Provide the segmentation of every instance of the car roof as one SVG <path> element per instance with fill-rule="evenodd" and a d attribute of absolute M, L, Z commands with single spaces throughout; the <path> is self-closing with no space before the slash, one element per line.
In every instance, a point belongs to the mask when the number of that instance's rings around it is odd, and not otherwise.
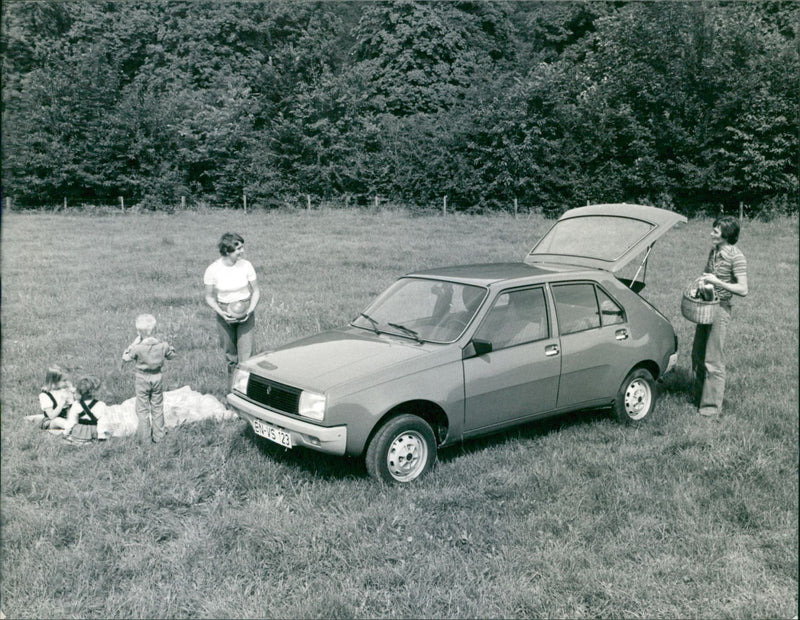
<path fill-rule="evenodd" d="M 501 283 L 507 283 L 519 280 L 521 284 L 533 281 L 548 281 L 567 272 L 574 277 L 590 277 L 595 280 L 604 271 L 579 266 L 550 263 L 546 265 L 531 265 L 520 262 L 507 262 L 505 263 L 493 263 L 458 265 L 416 271 L 407 274 L 403 277 L 434 279 L 487 287 Z"/>

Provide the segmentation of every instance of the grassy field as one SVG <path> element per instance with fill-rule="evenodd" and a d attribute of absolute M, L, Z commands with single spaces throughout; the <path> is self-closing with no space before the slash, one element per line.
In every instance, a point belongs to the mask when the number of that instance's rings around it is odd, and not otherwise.
<path fill-rule="evenodd" d="M 37 409 L 37 394 L 49 362 L 103 377 L 103 400 L 116 404 L 132 396 L 133 376 L 118 360 L 135 333 L 134 316 L 154 312 L 179 355 L 167 368 L 167 389 L 185 386 L 221 397 L 225 392 L 224 360 L 215 338 L 213 316 L 202 301 L 202 272 L 217 256 L 216 241 L 225 230 L 241 231 L 264 293 L 257 314 L 257 345 L 264 349 L 347 321 L 400 274 L 422 266 L 520 259 L 550 224 L 539 217 L 473 216 L 415 217 L 393 212 L 331 212 L 302 213 L 4 214 L 2 236 L 2 349 L 1 608 L 7 618 L 446 617 L 793 618 L 798 614 L 798 219 L 746 223 L 739 245 L 748 258 L 751 295 L 736 305 L 728 349 L 729 380 L 724 417 L 715 422 L 698 417 L 688 401 L 692 325 L 680 316 L 679 292 L 703 267 L 711 221 L 694 221 L 672 232 L 655 246 L 644 295 L 673 321 L 680 339 L 679 367 L 661 383 L 660 403 L 652 420 L 638 428 L 621 427 L 600 411 L 571 415 L 443 451 L 434 473 L 408 488 L 387 487 L 368 478 L 361 462 L 281 449 L 258 439 L 243 421 L 203 422 L 173 430 L 161 445 L 141 448 L 123 437 L 98 446 L 74 447 L 23 419 Z"/>

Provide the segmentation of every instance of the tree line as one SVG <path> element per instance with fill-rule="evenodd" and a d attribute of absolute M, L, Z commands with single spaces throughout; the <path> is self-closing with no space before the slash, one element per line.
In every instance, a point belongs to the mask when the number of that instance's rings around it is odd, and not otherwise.
<path fill-rule="evenodd" d="M 589 202 L 640 202 L 691 213 L 747 208 L 751 212 L 798 212 L 798 100 L 800 73 L 797 33 L 800 7 L 796 2 L 394 1 L 126 2 L 6 0 L 2 6 L 2 192 L 20 205 L 115 204 L 118 199 L 156 209 L 187 201 L 215 205 L 249 205 L 270 208 L 312 200 L 355 205 L 380 199 L 423 208 L 441 204 L 443 196 L 457 210 L 508 209 L 511 204 L 552 214 Z"/>

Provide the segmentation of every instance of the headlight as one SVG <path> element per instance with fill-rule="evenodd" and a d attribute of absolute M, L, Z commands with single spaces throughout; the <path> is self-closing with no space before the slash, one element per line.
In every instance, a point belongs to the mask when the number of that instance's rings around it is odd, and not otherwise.
<path fill-rule="evenodd" d="M 300 396 L 298 408 L 299 415 L 321 421 L 324 419 L 326 403 L 326 398 L 324 395 L 307 391 L 303 391 Z"/>
<path fill-rule="evenodd" d="M 247 390 L 250 373 L 237 367 L 234 371 L 232 379 L 231 389 L 245 395 L 247 394 Z"/>

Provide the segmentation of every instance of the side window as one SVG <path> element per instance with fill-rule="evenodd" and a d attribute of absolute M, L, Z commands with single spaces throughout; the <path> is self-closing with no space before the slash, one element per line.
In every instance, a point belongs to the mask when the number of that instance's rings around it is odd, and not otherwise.
<path fill-rule="evenodd" d="M 565 335 L 594 328 L 600 327 L 600 315 L 594 285 L 587 283 L 577 283 L 575 284 L 557 285 L 553 287 L 553 291 L 561 335 Z"/>
<path fill-rule="evenodd" d="M 549 337 L 549 331 L 546 302 L 543 287 L 513 291 L 501 294 L 497 299 L 493 307 L 476 333 L 474 338 L 491 341 L 495 351 L 496 350 Z"/>
<path fill-rule="evenodd" d="M 621 307 L 615 302 L 601 289 L 597 287 L 597 293 L 600 309 L 602 325 L 604 326 L 622 323 L 625 322 L 624 313 Z"/>

